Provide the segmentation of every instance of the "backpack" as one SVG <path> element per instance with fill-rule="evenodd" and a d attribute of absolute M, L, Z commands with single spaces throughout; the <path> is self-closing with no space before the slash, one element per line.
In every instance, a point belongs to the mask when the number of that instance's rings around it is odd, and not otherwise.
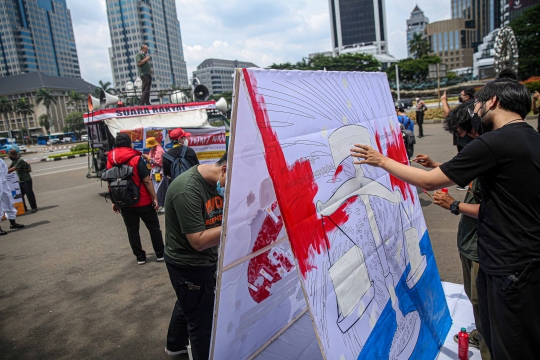
<path fill-rule="evenodd" d="M 132 167 L 126 164 L 116 165 L 103 173 L 101 177 L 102 181 L 107 181 L 109 185 L 109 195 L 113 203 L 120 208 L 130 207 L 137 204 L 140 199 L 140 187 L 136 185 L 133 179 L 135 175 Z"/>
<path fill-rule="evenodd" d="M 166 153 L 161 156 L 171 162 L 170 168 L 171 176 L 171 180 L 173 180 L 180 175 L 191 168 L 191 164 L 185 159 L 185 155 L 187 151 L 187 146 L 184 146 L 180 155 L 180 156 L 175 158 L 170 155 Z"/>

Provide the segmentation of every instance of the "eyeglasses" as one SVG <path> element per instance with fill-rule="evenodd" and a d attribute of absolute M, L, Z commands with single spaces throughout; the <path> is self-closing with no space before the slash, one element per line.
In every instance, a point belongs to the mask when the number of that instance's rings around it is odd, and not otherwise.
<path fill-rule="evenodd" d="M 478 102 L 481 102 L 477 100 L 476 100 L 467 108 L 469 109 L 467 109 L 470 116 L 473 117 L 475 113 L 474 112 L 475 107 Z"/>

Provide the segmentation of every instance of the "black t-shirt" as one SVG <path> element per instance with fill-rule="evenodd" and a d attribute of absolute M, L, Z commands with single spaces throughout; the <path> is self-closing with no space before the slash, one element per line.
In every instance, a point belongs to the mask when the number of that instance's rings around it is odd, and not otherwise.
<path fill-rule="evenodd" d="M 534 259 L 540 260 L 540 134 L 529 125 L 523 122 L 510 124 L 485 134 L 470 143 L 450 161 L 439 167 L 445 175 L 461 187 L 466 187 L 474 178 L 479 178 L 483 197 L 478 220 L 478 251 L 480 267 L 488 274 L 497 275 L 509 275 L 521 270 Z"/>
<path fill-rule="evenodd" d="M 150 173 L 147 167 L 146 163 L 142 157 L 141 155 L 139 162 L 138 160 L 138 163 L 137 168 L 139 177 L 141 180 L 145 178 L 150 175 Z"/>
<path fill-rule="evenodd" d="M 189 163 L 192 167 L 199 164 L 197 156 L 195 152 L 191 147 L 187 147 L 185 158 Z M 163 170 L 165 176 L 171 176 L 171 162 L 164 158 L 162 158 Z M 179 157 L 181 154 L 184 146 L 179 146 L 168 150 L 167 154 L 175 158 Z"/>

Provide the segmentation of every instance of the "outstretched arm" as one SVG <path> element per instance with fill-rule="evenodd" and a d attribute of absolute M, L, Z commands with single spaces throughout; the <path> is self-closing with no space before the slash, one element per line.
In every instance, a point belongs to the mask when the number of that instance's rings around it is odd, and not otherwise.
<path fill-rule="evenodd" d="M 446 176 L 438 167 L 431 171 L 427 171 L 399 163 L 391 159 L 386 157 L 368 145 L 355 144 L 355 147 L 351 149 L 351 156 L 361 159 L 354 164 L 364 164 L 379 167 L 396 177 L 410 184 L 426 190 L 435 190 L 456 184 Z"/>

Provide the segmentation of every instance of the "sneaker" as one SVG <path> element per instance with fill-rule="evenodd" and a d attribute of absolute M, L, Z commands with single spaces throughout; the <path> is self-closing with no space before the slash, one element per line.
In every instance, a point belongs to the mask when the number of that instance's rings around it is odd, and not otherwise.
<path fill-rule="evenodd" d="M 32 209 L 30 213 L 36 213 L 38 211 L 37 207 L 36 209 Z"/>
<path fill-rule="evenodd" d="M 475 348 L 478 349 L 480 348 L 479 342 L 472 338 L 470 334 L 471 334 L 469 331 L 469 347 Z M 459 335 L 457 334 L 455 335 L 454 336 L 454 341 L 459 344 Z"/>
<path fill-rule="evenodd" d="M 160 213 L 165 213 L 165 206 L 164 208 L 163 206 L 159 208 L 158 211 Z"/>
<path fill-rule="evenodd" d="M 8 233 L 0 228 L 0 236 L 7 235 Z"/>
<path fill-rule="evenodd" d="M 157 258 L 157 262 L 163 262 L 164 261 L 164 257 L 162 256 L 163 257 L 159 257 Z"/>
<path fill-rule="evenodd" d="M 464 191 L 468 190 L 468 186 L 466 187 L 462 187 L 456 186 L 456 189 L 460 191 Z"/>
<path fill-rule="evenodd" d="M 186 354 L 188 353 L 188 349 L 176 351 L 171 351 L 166 348 L 165 349 L 165 353 L 171 356 L 173 356 L 182 354 Z"/>
<path fill-rule="evenodd" d="M 139 260 L 137 261 L 139 265 L 142 265 L 146 263 L 146 260 Z"/>
<path fill-rule="evenodd" d="M 10 224 L 10 229 L 20 229 L 25 227 L 25 226 L 21 224 L 13 223 L 14 224 Z"/>

